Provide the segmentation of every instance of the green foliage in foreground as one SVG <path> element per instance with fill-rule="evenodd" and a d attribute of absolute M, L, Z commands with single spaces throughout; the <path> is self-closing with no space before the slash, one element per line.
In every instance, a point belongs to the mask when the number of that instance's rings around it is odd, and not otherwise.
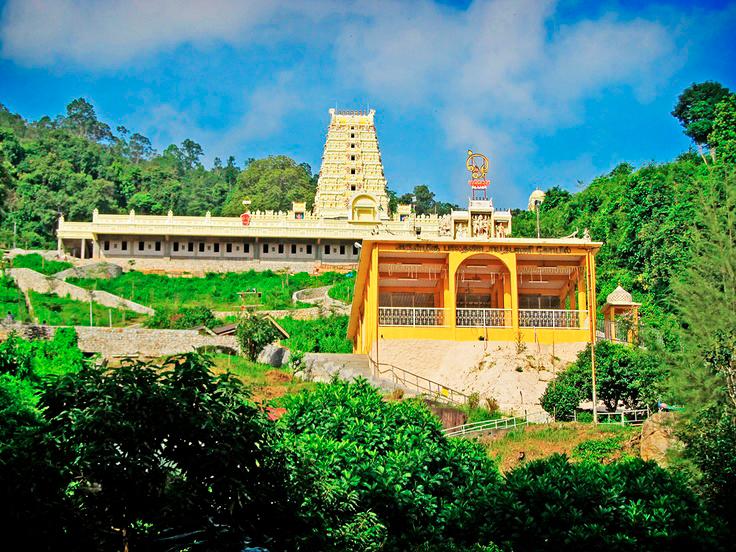
<path fill-rule="evenodd" d="M 308 352 L 337 353 L 352 353 L 352 342 L 347 339 L 347 329 L 349 317 L 345 315 L 331 315 L 310 320 L 296 320 L 291 317 L 286 317 L 279 320 L 279 324 L 286 330 L 290 337 L 281 342 L 293 351 Z"/>
<path fill-rule="evenodd" d="M 47 275 L 52 275 L 56 273 L 74 267 L 71 263 L 63 261 L 49 260 L 45 259 L 42 255 L 36 253 L 19 255 L 12 259 L 12 268 L 28 268 Z"/>
<path fill-rule="evenodd" d="M 296 481 L 312 481 L 321 491 L 315 496 L 307 496 L 302 509 L 309 525 L 322 531 L 314 537 L 323 539 L 318 549 L 451 550 L 495 543 L 512 550 L 557 550 L 588 546 L 600 550 L 625 543 L 630 550 L 678 549 L 688 547 L 703 551 L 714 545 L 714 531 L 706 513 L 687 486 L 654 464 L 635 460 L 604 466 L 591 463 L 570 464 L 563 455 L 515 469 L 502 479 L 480 446 L 467 440 L 447 440 L 442 436 L 439 424 L 423 404 L 412 402 L 385 402 L 365 381 L 352 384 L 337 382 L 319 386 L 315 392 L 296 396 L 288 403 L 288 412 L 279 422 L 285 429 L 283 445 L 300 459 L 289 468 Z M 351 541 L 342 541 L 345 526 L 371 528 L 373 533 L 353 531 Z M 381 540 L 375 524 L 385 528 L 385 542 Z M 374 516 L 371 524 L 359 524 L 366 514 Z M 373 548 L 353 546 L 368 539 Z"/>
<path fill-rule="evenodd" d="M 90 326 L 90 302 L 77 301 L 67 296 L 61 297 L 50 294 L 45 294 L 29 291 L 29 297 L 38 322 L 54 326 Z M 92 326 L 108 326 L 112 319 L 112 326 L 123 326 L 142 319 L 144 315 L 122 308 L 111 308 L 92 302 Z"/>
<path fill-rule="evenodd" d="M 203 306 L 216 311 L 237 311 L 242 303 L 239 292 L 247 292 L 254 289 L 262 293 L 260 298 L 255 295 L 246 295 L 246 304 L 260 304 L 262 309 L 284 309 L 295 308 L 292 302 L 293 293 L 301 289 L 332 284 L 341 276 L 335 273 L 325 273 L 315 277 L 305 272 L 294 274 L 280 274 L 269 270 L 260 272 L 252 271 L 237 273 L 210 273 L 203 277 L 185 278 L 143 273 L 135 271 L 127 272 L 114 279 L 83 279 L 69 278 L 69 282 L 86 288 L 103 290 L 151 307 L 156 310 Z"/>
<path fill-rule="evenodd" d="M 23 294 L 16 285 L 13 279 L 0 273 L 0 319 L 4 319 L 9 312 L 15 320 L 20 322 L 28 320 L 28 314 Z"/>
<path fill-rule="evenodd" d="M 604 403 L 609 411 L 614 411 L 621 400 L 628 409 L 654 404 L 661 395 L 666 374 L 659 358 L 653 353 L 633 346 L 602 341 L 596 345 L 596 356 L 597 398 Z M 591 354 L 590 346 L 580 352 L 576 361 L 554 380 L 549 383 L 540 401 L 543 408 L 558 420 L 570 420 L 581 401 L 592 399 Z"/>
<path fill-rule="evenodd" d="M 276 424 L 251 402 L 243 386 L 229 375 L 213 377 L 208 360 L 195 354 L 172 359 L 165 367 L 136 363 L 109 371 L 95 366 L 43 380 L 37 398 L 10 371 L 0 378 L 0 412 L 5 414 L 0 432 L 0 486 L 5 491 L 0 526 L 8 534 L 22 534 L 27 549 L 120 550 L 171 550 L 240 551 L 246 546 L 264 546 L 272 550 L 376 551 L 437 550 L 495 550 L 494 542 L 506 550 L 611 549 L 625 544 L 628 550 L 716 550 L 713 526 L 717 525 L 686 485 L 655 464 L 633 461 L 604 466 L 588 463 L 573 465 L 559 456 L 520 467 L 502 478 L 480 445 L 465 439 L 446 440 L 437 421 L 420 401 L 386 402 L 365 381 L 328 383 L 286 400 L 287 412 Z"/>

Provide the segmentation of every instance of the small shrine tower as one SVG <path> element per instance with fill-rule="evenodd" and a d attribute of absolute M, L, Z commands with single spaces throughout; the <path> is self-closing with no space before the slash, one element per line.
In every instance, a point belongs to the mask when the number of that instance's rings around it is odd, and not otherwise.
<path fill-rule="evenodd" d="M 632 295 L 619 285 L 613 292 L 608 295 L 602 310 L 604 317 L 604 336 L 607 340 L 634 343 L 638 342 L 638 331 L 639 315 L 638 310 L 641 304 L 633 301 Z"/>
<path fill-rule="evenodd" d="M 331 118 L 324 150 L 313 210 L 315 215 L 322 218 L 346 219 L 352 222 L 367 223 L 375 223 L 389 218 L 385 176 L 374 122 L 375 110 L 363 111 L 349 111 L 330 109 L 329 113 Z"/>

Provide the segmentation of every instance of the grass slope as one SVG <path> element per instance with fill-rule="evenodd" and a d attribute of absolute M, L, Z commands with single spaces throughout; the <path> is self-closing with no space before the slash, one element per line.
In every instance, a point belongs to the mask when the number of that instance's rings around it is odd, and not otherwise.
<path fill-rule="evenodd" d="M 603 425 L 595 426 L 591 424 L 569 422 L 529 426 L 524 429 L 511 431 L 498 437 L 489 437 L 480 439 L 486 447 L 490 456 L 496 459 L 501 470 L 505 472 L 525 462 L 546 457 L 556 453 L 566 454 L 576 461 L 590 460 L 606 463 L 628 456 L 638 456 L 638 451 L 626 443 L 641 430 L 637 427 L 624 427 L 617 425 Z M 523 459 L 519 458 L 523 452 Z"/>
<path fill-rule="evenodd" d="M 28 268 L 47 275 L 51 275 L 74 266 L 70 263 L 62 261 L 47 260 L 39 254 L 33 253 L 34 254 L 18 255 L 12 259 L 12 268 Z"/>
<path fill-rule="evenodd" d="M 75 300 L 65 297 L 39 293 L 30 291 L 29 295 L 34 312 L 39 322 L 51 325 L 77 325 L 86 326 L 90 325 L 89 303 Z M 111 315 L 113 326 L 123 326 L 143 320 L 145 316 L 134 312 L 122 309 L 112 309 L 92 302 L 93 326 L 108 326 Z"/>
<path fill-rule="evenodd" d="M 246 300 L 248 304 L 260 304 L 262 309 L 287 309 L 294 308 L 291 298 L 294 292 L 300 289 L 330 285 L 342 276 L 336 273 L 325 273 L 318 276 L 312 276 L 305 272 L 294 274 L 282 274 L 271 271 L 256 272 L 252 271 L 237 273 L 212 273 L 196 278 L 175 277 L 131 271 L 113 279 L 68 279 L 69 282 L 89 289 L 103 290 L 149 306 L 153 309 L 204 306 L 216 311 L 237 311 L 242 302 L 237 292 L 255 289 L 261 293 L 261 297 L 248 296 Z"/>

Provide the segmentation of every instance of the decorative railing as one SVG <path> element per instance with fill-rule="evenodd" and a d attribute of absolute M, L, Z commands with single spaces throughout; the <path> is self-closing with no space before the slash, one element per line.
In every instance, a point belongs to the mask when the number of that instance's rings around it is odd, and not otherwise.
<path fill-rule="evenodd" d="M 379 307 L 379 325 L 384 326 L 445 326 L 445 309 L 441 308 L 415 307 Z"/>
<path fill-rule="evenodd" d="M 446 437 L 456 437 L 475 434 L 492 431 L 510 429 L 528 426 L 529 420 L 524 417 L 511 417 L 509 418 L 501 418 L 470 423 L 445 429 L 444 433 Z"/>
<path fill-rule="evenodd" d="M 456 308 L 456 325 L 459 327 L 512 327 L 512 313 L 511 309 L 472 308 Z"/>
<path fill-rule="evenodd" d="M 581 310 L 545 309 L 519 309 L 519 327 L 544 328 L 577 329 L 586 328 L 588 321 L 587 319 L 588 315 L 587 311 Z"/>

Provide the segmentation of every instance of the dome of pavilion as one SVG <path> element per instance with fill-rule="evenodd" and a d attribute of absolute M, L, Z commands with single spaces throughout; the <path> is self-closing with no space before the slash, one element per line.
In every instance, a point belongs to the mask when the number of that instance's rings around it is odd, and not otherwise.
<path fill-rule="evenodd" d="M 609 304 L 620 305 L 624 305 L 633 304 L 633 299 L 632 295 L 619 285 L 614 291 L 607 296 L 606 301 Z"/>

